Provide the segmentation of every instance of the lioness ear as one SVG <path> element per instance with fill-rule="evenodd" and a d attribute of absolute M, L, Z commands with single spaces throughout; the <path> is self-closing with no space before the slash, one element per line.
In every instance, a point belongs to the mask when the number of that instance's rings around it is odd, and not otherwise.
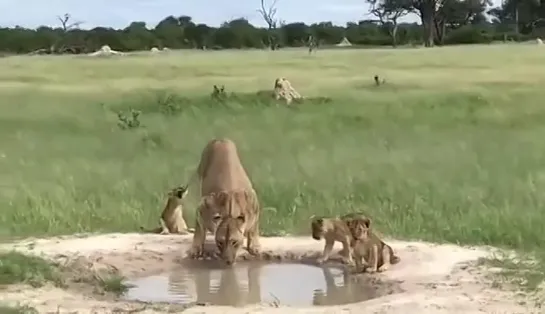
<path fill-rule="evenodd" d="M 244 223 L 245 221 L 245 216 L 243 215 L 241 215 L 236 218 L 238 222 L 239 221 L 240 223 Z"/>
<path fill-rule="evenodd" d="M 223 191 L 216 194 L 216 201 L 217 205 L 221 206 L 225 206 L 227 203 L 229 195 L 228 192 L 225 192 Z"/>
<path fill-rule="evenodd" d="M 323 225 L 323 218 L 319 218 L 315 220 L 317 221 L 316 222 L 321 225 L 322 223 Z"/>
<path fill-rule="evenodd" d="M 371 221 L 369 218 L 362 218 L 362 222 L 365 227 L 368 228 L 370 227 Z"/>

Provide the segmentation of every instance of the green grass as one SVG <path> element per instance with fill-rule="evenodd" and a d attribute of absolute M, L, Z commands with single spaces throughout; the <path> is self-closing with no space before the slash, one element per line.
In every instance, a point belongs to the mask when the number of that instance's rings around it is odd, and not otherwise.
<path fill-rule="evenodd" d="M 0 303 L 0 314 L 38 314 L 39 312 L 35 309 L 31 307 L 27 306 L 11 306 L 1 305 Z"/>
<path fill-rule="evenodd" d="M 0 59 L 0 144 L 0 237 L 62 234 L 91 231 L 136 231 L 140 225 L 155 225 L 167 190 L 186 181 L 197 165 L 204 144 L 215 136 L 230 137 L 237 143 L 242 159 L 267 210 L 262 217 L 262 229 L 265 234 L 306 232 L 311 214 L 342 214 L 367 205 L 377 228 L 383 233 L 396 237 L 471 244 L 488 244 L 541 254 L 542 228 L 545 223 L 545 162 L 545 106 L 545 53 L 536 46 L 480 46 L 427 49 L 320 51 L 312 58 L 300 51 L 272 52 L 185 52 L 163 57 L 132 57 L 109 59 L 66 57 L 17 57 Z M 252 95 L 255 91 L 269 89 L 277 76 L 286 76 L 303 95 L 331 97 L 331 102 L 309 102 L 294 108 L 279 106 Z M 225 84 L 227 90 L 247 94 L 221 105 L 207 98 L 214 84 Z M 129 112 L 131 108 L 141 111 L 139 128 L 119 129 L 117 111 Z M 188 217 L 192 217 L 197 200 L 194 193 L 188 200 Z M 378 88 L 373 85 L 373 74 L 386 78 L 387 84 Z"/>
<path fill-rule="evenodd" d="M 57 285 L 61 285 L 62 279 L 58 268 L 49 262 L 41 258 L 33 256 L 29 256 L 16 252 L 13 251 L 9 252 L 0 252 L 0 285 L 8 285 L 18 283 L 23 283 L 28 284 L 34 287 L 41 287 L 47 282 L 51 282 Z"/>
<path fill-rule="evenodd" d="M 80 290 L 90 287 L 92 287 L 94 292 L 99 294 L 112 293 L 116 295 L 120 295 L 127 291 L 129 287 L 125 283 L 125 278 L 117 273 L 117 271 L 102 272 L 98 272 L 81 263 L 76 260 L 70 261 L 63 265 L 42 259 L 41 257 L 27 255 L 13 251 L 7 252 L 0 252 L 0 291 L 3 286 L 14 284 L 24 284 L 29 285 L 35 288 L 41 287 L 49 283 L 57 287 Z M 2 306 L 0 306 L 0 314 L 2 313 Z"/>

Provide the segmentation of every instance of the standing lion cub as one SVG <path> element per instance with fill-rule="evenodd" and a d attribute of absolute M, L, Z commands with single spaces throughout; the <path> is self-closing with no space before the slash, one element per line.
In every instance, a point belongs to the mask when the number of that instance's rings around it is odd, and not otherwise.
<path fill-rule="evenodd" d="M 195 176 L 200 180 L 201 201 L 196 214 L 195 230 L 190 255 L 194 258 L 202 256 L 204 252 L 204 246 L 207 230 L 214 234 L 216 246 L 222 259 L 230 266 L 235 262 L 237 254 L 245 238 L 247 242 L 247 250 L 252 254 L 258 254 L 260 250 L 259 220 L 260 206 L 255 190 L 240 160 L 235 143 L 229 139 L 212 139 L 203 150 Z"/>
<path fill-rule="evenodd" d="M 366 271 L 370 273 L 387 271 L 391 264 L 397 264 L 400 260 L 400 258 L 394 254 L 393 249 L 382 241 L 378 236 L 371 231 L 370 226 L 371 222 L 369 218 L 355 218 L 347 222 L 351 234 L 353 238 L 351 244 L 356 264 L 356 271 L 361 272 Z"/>
<path fill-rule="evenodd" d="M 318 240 L 325 239 L 325 244 L 322 256 L 318 258 L 317 263 L 321 264 L 327 261 L 329 258 L 333 249 L 335 241 L 340 242 L 343 246 L 341 253 L 340 251 L 344 263 L 349 264 L 353 264 L 352 255 L 351 242 L 352 238 L 351 233 L 348 227 L 348 223 L 349 221 L 358 217 L 364 217 L 364 213 L 350 213 L 338 218 L 314 217 L 311 221 L 312 238 Z"/>

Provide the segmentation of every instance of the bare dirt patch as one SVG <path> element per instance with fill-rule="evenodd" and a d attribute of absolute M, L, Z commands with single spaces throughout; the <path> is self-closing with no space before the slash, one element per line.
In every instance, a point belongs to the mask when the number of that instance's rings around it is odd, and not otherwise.
<path fill-rule="evenodd" d="M 404 292 L 346 305 L 299 308 L 290 308 L 290 312 L 301 313 L 362 313 L 362 309 L 369 313 L 539 313 L 528 306 L 512 291 L 495 290 L 484 277 L 485 268 L 477 265 L 477 260 L 490 254 L 490 250 L 483 248 L 464 248 L 453 245 L 439 245 L 421 242 L 407 242 L 388 240 L 402 261 L 385 273 L 359 276 L 373 276 L 387 280 L 396 280 Z M 116 234 L 72 236 L 43 239 L 30 239 L 0 246 L 0 249 L 13 249 L 20 252 L 39 255 L 58 261 L 68 258 L 81 258 L 97 269 L 116 269 L 124 276 L 131 278 L 166 272 L 181 265 L 191 242 L 192 235 Z M 0 298 L 0 302 L 11 304 L 28 304 L 43 314 L 50 311 L 64 313 L 77 311 L 81 313 L 123 311 L 146 313 L 160 313 L 182 309 L 179 305 L 151 304 L 123 301 L 119 299 L 97 297 L 84 291 L 66 290 L 49 286 L 36 289 L 15 285 L 3 289 Z M 308 237 L 262 237 L 263 251 L 262 258 L 270 260 L 312 262 L 321 251 L 323 244 Z M 193 306 L 185 309 L 185 313 L 240 313 L 240 308 L 216 306 Z M 279 313 L 286 310 L 282 305 L 260 304 L 244 307 L 245 313 Z M 246 252 L 239 256 L 241 260 L 252 259 Z M 329 263 L 336 263 L 339 257 L 334 255 Z"/>

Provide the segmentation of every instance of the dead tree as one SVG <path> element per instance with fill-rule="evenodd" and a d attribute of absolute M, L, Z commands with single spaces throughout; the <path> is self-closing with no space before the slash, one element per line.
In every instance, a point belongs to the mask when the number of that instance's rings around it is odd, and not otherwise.
<path fill-rule="evenodd" d="M 69 13 L 65 13 L 62 17 L 57 15 L 57 19 L 60 21 L 63 32 L 63 36 L 52 45 L 51 49 L 51 53 L 64 53 L 65 51 L 69 51 L 72 49 L 70 48 L 65 47 L 65 44 L 63 44 L 59 47 L 60 43 L 66 40 L 67 34 L 71 30 L 79 28 L 79 26 L 84 22 L 80 21 L 70 22 L 71 18 L 71 16 Z"/>
<path fill-rule="evenodd" d="M 66 13 L 61 17 L 62 16 L 57 16 L 57 19 L 61 22 L 62 28 L 65 33 L 71 30 L 79 27 L 83 22 L 79 21 L 78 21 L 71 23 L 70 24 L 71 15 L 67 13 Z"/>
<path fill-rule="evenodd" d="M 273 33 L 277 29 L 278 21 L 276 17 L 277 10 L 276 8 L 276 4 L 278 0 L 273 0 L 272 4 L 267 8 L 265 4 L 265 0 L 261 0 L 261 8 L 257 10 L 261 15 L 268 27 L 268 45 L 271 50 L 276 50 L 276 42 L 275 37 Z"/>

